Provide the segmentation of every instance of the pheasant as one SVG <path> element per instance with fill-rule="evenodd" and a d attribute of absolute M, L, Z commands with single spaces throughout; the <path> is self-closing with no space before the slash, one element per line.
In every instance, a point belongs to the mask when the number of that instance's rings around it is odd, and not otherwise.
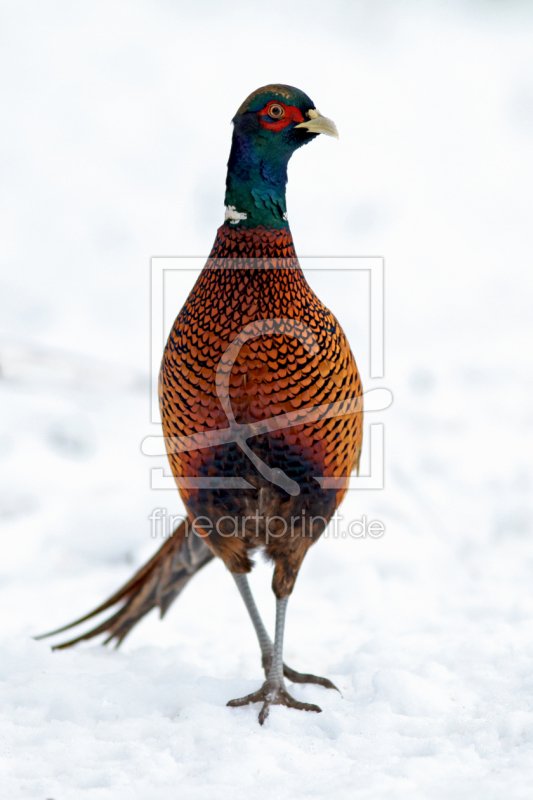
<path fill-rule="evenodd" d="M 329 679 L 297 672 L 283 663 L 283 638 L 287 604 L 307 549 L 318 540 L 345 495 L 348 476 L 358 467 L 362 436 L 362 386 L 354 358 L 338 321 L 311 290 L 299 265 L 287 219 L 285 194 L 288 162 L 294 151 L 322 134 L 338 137 L 334 123 L 319 113 L 308 96 L 294 87 L 274 84 L 253 91 L 236 113 L 226 184 L 226 214 L 205 267 L 177 317 L 165 347 L 159 379 L 160 408 L 169 462 L 188 515 L 155 555 L 123 587 L 90 614 L 52 633 L 60 633 L 120 603 L 110 618 L 59 648 L 105 633 L 119 645 L 131 628 L 154 607 L 159 607 L 162 616 L 192 577 L 216 556 L 221 558 L 233 577 L 253 623 L 261 650 L 265 681 L 259 691 L 228 703 L 231 707 L 260 702 L 259 722 L 263 724 L 273 704 L 320 712 L 318 705 L 296 701 L 288 692 L 284 679 L 336 688 Z M 271 641 L 259 614 L 246 577 L 253 567 L 252 554 L 260 548 L 274 564 L 272 589 L 276 598 L 275 639 Z"/>

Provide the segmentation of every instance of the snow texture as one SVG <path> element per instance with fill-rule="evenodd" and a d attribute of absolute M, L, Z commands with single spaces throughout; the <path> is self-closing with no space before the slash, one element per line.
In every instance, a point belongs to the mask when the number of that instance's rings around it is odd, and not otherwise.
<path fill-rule="evenodd" d="M 0 520 L 3 530 L 0 569 L 0 797 L 4 800 L 171 800 L 335 798 L 339 800 L 488 800 L 530 798 L 533 763 L 533 422 L 531 216 L 533 177 L 533 22 L 530 4 L 516 2 L 304 3 L 237 3 L 96 0 L 90 3 L 3 1 L 1 87 L 5 122 L 0 130 L 5 226 L 0 283 Z M 352 492 L 342 508 L 344 519 L 382 520 L 386 533 L 380 538 L 326 537 L 308 553 L 289 604 L 285 652 L 287 664 L 331 677 L 344 696 L 313 686 L 293 687 L 295 697 L 321 705 L 321 715 L 275 707 L 263 729 L 257 723 L 257 706 L 230 710 L 225 703 L 257 688 L 262 680 L 257 642 L 236 589 L 220 561 L 205 567 L 161 623 L 153 612 L 117 651 L 89 643 L 61 653 L 31 636 L 73 620 L 112 593 L 162 542 L 151 537 L 149 517 L 155 507 L 174 515 L 182 510 L 177 492 L 150 490 L 150 470 L 166 461 L 141 455 L 141 439 L 159 431 L 149 420 L 149 260 L 152 255 L 207 254 L 223 216 L 224 182 L 233 115 L 250 90 L 279 80 L 300 87 L 337 123 L 341 139 L 319 138 L 291 161 L 288 201 L 295 244 L 302 255 L 383 255 L 386 259 L 386 373 L 382 382 L 368 378 L 368 286 L 364 274 L 316 273 L 309 278 L 346 328 L 368 389 L 382 384 L 394 391 L 394 405 L 372 419 L 385 424 L 386 489 Z M 275 617 L 269 567 L 259 562 L 251 582 L 269 630 Z"/>

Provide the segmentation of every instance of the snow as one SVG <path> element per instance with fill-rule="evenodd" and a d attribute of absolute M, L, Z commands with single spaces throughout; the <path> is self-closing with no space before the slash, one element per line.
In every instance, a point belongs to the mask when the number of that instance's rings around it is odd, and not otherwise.
<path fill-rule="evenodd" d="M 530 219 L 533 179 L 533 22 L 528 4 L 483 2 L 379 4 L 305 3 L 238 4 L 95 1 L 91 5 L 4 1 L 1 89 L 8 120 L 1 129 L 6 226 L 0 281 L 0 522 L 3 530 L 0 575 L 0 797 L 65 800 L 298 798 L 468 800 L 529 797 L 533 762 L 533 658 L 532 417 Z M 373 416 L 385 425 L 386 489 L 352 492 L 341 510 L 345 519 L 382 520 L 386 533 L 380 538 L 326 537 L 308 554 L 289 604 L 285 656 L 291 667 L 328 676 L 343 693 L 296 685 L 294 696 L 323 707 L 320 716 L 276 707 L 262 729 L 257 723 L 258 707 L 227 709 L 226 701 L 257 689 L 262 679 L 257 642 L 234 584 L 218 561 L 200 572 L 162 622 L 151 613 L 117 651 L 89 643 L 60 653 L 31 637 L 83 615 L 115 590 L 161 543 L 151 537 L 149 517 L 155 507 L 180 514 L 177 492 L 150 490 L 150 470 L 166 461 L 141 455 L 141 440 L 158 432 L 149 410 L 149 257 L 207 253 L 223 216 L 224 181 L 233 114 L 250 90 L 280 80 L 300 87 L 336 122 L 341 138 L 317 140 L 291 161 L 288 203 L 296 246 L 302 255 L 385 255 L 386 264 L 386 372 L 383 381 L 369 379 L 365 281 L 316 274 L 311 279 L 347 328 L 367 389 L 386 385 L 396 398 L 391 408 Z M 270 568 L 259 563 L 251 582 L 268 628 L 274 629 Z"/>

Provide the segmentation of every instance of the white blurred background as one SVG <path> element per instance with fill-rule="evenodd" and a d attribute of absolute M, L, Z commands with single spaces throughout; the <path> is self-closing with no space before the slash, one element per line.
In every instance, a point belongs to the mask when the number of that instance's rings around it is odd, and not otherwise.
<path fill-rule="evenodd" d="M 5 797 L 125 799 L 141 797 L 230 797 L 448 798 L 526 797 L 525 780 L 532 763 L 533 618 L 532 389 L 533 294 L 531 226 L 533 191 L 533 8 L 529 2 L 474 0 L 451 2 L 189 2 L 181 1 L 3 2 L 0 57 L 3 238 L 0 253 L 0 472 L 2 677 Z M 346 516 L 382 519 L 387 533 L 380 540 L 321 541 L 306 558 L 289 610 L 286 659 L 293 667 L 329 675 L 343 688 L 343 702 L 314 687 L 294 690 L 297 696 L 323 706 L 319 717 L 275 709 L 265 730 L 257 728 L 256 709 L 226 710 L 225 701 L 256 688 L 261 677 L 255 639 L 231 580 L 218 562 L 199 575 L 161 623 L 151 614 L 117 653 L 91 646 L 53 655 L 29 636 L 66 622 L 102 601 L 156 549 L 148 518 L 155 506 L 179 513 L 178 493 L 150 491 L 150 469 L 160 463 L 140 455 L 140 441 L 154 431 L 149 414 L 149 264 L 154 255 L 207 255 L 223 216 L 224 181 L 234 112 L 252 89 L 275 81 L 300 87 L 339 128 L 339 142 L 322 137 L 296 154 L 289 168 L 288 209 L 295 244 L 300 255 L 377 255 L 386 257 L 386 373 L 379 383 L 394 391 L 394 406 L 374 419 L 386 425 L 386 490 L 353 493 L 343 508 Z M 268 567 L 260 564 L 253 581 L 266 621 L 272 625 L 274 607 Z M 345 316 L 362 301 L 340 287 L 334 312 Z M 356 356 L 367 346 L 362 325 L 352 344 Z"/>

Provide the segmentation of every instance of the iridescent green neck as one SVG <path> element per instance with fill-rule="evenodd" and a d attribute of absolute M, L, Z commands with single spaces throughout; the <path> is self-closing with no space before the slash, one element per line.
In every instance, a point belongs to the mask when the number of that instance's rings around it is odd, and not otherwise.
<path fill-rule="evenodd" d="M 273 147 L 271 138 L 256 131 L 249 133 L 236 124 L 228 166 L 225 201 L 226 207 L 226 220 L 231 226 L 252 228 L 261 226 L 288 229 L 286 202 L 287 165 L 293 151 L 285 146 Z"/>

